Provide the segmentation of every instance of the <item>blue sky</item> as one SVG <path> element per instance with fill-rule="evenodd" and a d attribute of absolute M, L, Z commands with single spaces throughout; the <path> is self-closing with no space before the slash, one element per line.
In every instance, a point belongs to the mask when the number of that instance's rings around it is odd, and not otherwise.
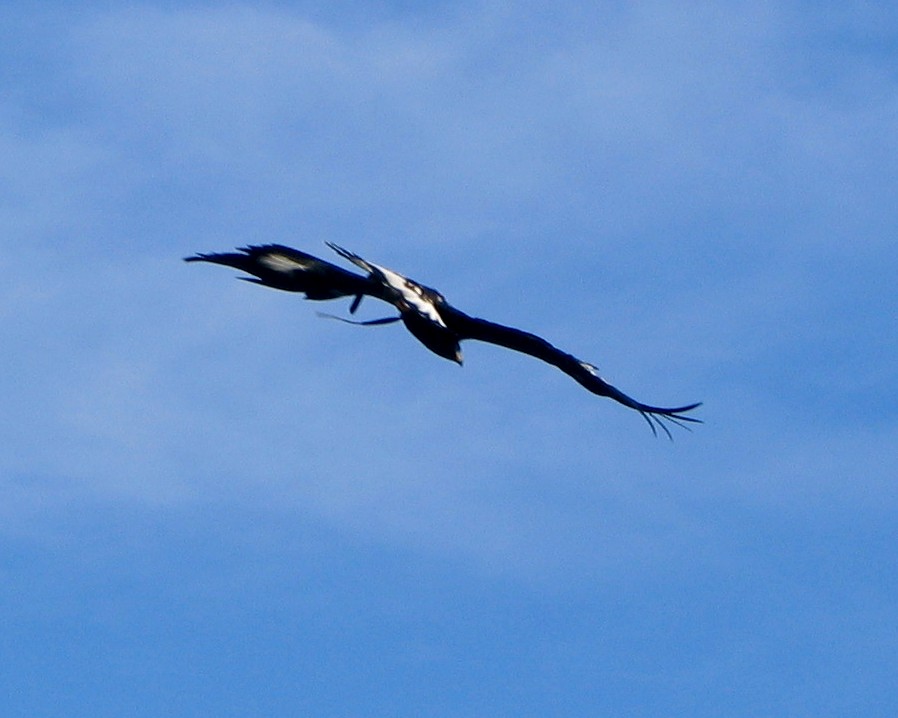
<path fill-rule="evenodd" d="M 896 485 L 898 310 L 895 192 L 898 185 L 898 12 L 887 2 L 690 3 L 643 3 L 365 3 L 15 3 L 0 9 L 0 330 L 6 361 L 0 380 L 0 698 L 7 716 L 671 716 L 893 716 L 898 710 L 898 489 Z M 666 405 L 702 400 L 703 425 L 670 441 L 654 438 L 637 414 L 589 394 L 552 367 L 494 347 L 466 344 L 464 369 L 429 354 L 398 326 L 362 329 L 317 319 L 315 309 L 342 310 L 233 281 L 230 270 L 181 263 L 184 255 L 276 240 L 328 258 L 327 239 L 437 288 L 464 311 L 534 331 L 600 367 L 605 377 L 640 400 Z M 360 313 L 382 316 L 372 301 Z"/>

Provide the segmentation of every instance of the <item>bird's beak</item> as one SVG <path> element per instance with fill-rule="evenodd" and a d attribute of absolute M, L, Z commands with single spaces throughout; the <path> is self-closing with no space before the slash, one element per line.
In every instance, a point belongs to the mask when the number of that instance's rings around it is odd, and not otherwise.
<path fill-rule="evenodd" d="M 455 359 L 454 360 L 461 366 L 463 366 L 463 356 L 461 350 L 457 350 L 455 355 Z"/>

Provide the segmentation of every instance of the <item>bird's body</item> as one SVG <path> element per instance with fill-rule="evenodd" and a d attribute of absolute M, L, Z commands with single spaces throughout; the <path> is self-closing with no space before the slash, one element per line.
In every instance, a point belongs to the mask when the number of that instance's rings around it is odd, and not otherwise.
<path fill-rule="evenodd" d="M 537 335 L 468 315 L 449 304 L 441 293 L 418 283 L 394 271 L 372 263 L 332 243 L 327 243 L 334 251 L 366 272 L 367 276 L 360 276 L 308 254 L 278 244 L 242 248 L 239 253 L 215 253 L 194 255 L 185 261 L 204 261 L 233 267 L 254 275 L 249 281 L 284 290 L 304 293 L 309 300 L 325 300 L 348 296 L 355 297 L 349 312 L 354 313 L 363 296 L 370 296 L 394 305 L 400 316 L 355 324 L 380 324 L 401 320 L 411 334 L 436 355 L 462 364 L 460 341 L 479 340 L 527 354 L 559 368 L 592 393 L 610 398 L 640 413 L 655 433 L 657 426 L 671 436 L 662 419 L 677 424 L 701 421 L 684 414 L 698 407 L 700 403 L 670 408 L 652 406 L 636 401 L 602 379 L 596 367 L 561 350 Z"/>
<path fill-rule="evenodd" d="M 334 251 L 369 273 L 368 278 L 386 288 L 389 294 L 388 300 L 399 310 L 401 320 L 412 335 L 433 352 L 442 357 L 463 364 L 462 354 L 457 334 L 447 327 L 442 315 L 442 309 L 448 306 L 442 294 L 432 289 L 407 278 L 394 271 L 367 261 L 355 254 L 332 243 L 327 243 Z"/>

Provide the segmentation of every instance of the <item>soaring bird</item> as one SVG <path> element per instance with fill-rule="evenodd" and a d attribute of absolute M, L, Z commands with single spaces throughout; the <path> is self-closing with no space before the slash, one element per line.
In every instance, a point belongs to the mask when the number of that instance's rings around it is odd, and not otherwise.
<path fill-rule="evenodd" d="M 701 423 L 699 419 L 684 415 L 700 406 L 700 402 L 669 408 L 648 405 L 637 401 L 602 379 L 596 367 L 561 350 L 537 335 L 469 315 L 451 306 L 440 292 L 412 280 L 392 270 L 370 262 L 328 241 L 328 246 L 342 257 L 366 272 L 364 277 L 301 251 L 277 244 L 244 247 L 230 253 L 203 253 L 184 258 L 188 262 L 203 261 L 232 267 L 253 275 L 241 279 L 282 290 L 303 293 L 309 300 L 327 300 L 351 296 L 350 314 L 354 314 L 364 295 L 389 303 L 399 312 L 398 316 L 366 321 L 341 320 L 363 325 L 382 324 L 400 321 L 427 349 L 444 358 L 462 364 L 461 341 L 479 340 L 527 354 L 558 368 L 594 394 L 607 397 L 638 412 L 646 421 L 655 435 L 657 426 L 670 438 L 665 421 L 685 427 L 684 422 Z"/>

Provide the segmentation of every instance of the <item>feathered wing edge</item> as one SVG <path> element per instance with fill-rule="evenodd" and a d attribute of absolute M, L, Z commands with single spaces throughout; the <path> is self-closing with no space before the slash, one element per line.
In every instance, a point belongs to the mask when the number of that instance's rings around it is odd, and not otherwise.
<path fill-rule="evenodd" d="M 664 432 L 670 440 L 672 436 L 664 421 L 689 430 L 688 426 L 682 422 L 695 423 L 704 423 L 700 419 L 682 415 L 701 406 L 703 402 L 698 402 L 683 406 L 669 408 L 646 405 L 625 394 L 614 386 L 609 384 L 596 375 L 593 375 L 595 380 L 604 387 L 602 395 L 606 396 L 629 408 L 636 410 L 645 419 L 653 433 L 657 435 L 656 426 Z M 580 383 L 595 393 L 600 393 L 587 386 L 584 382 Z"/>
<path fill-rule="evenodd" d="M 199 253 L 183 258 L 185 262 L 207 262 L 227 266 L 251 273 L 255 269 L 260 269 L 259 264 L 262 257 L 275 254 L 280 255 L 294 261 L 296 265 L 317 263 L 328 264 L 324 261 L 293 248 L 278 244 L 267 244 L 263 245 L 251 245 L 238 248 L 236 252 L 221 252 Z M 331 265 L 336 269 L 343 270 L 335 265 Z"/>
<path fill-rule="evenodd" d="M 292 248 L 277 244 L 240 247 L 237 252 L 215 253 L 200 253 L 183 259 L 187 262 L 207 262 L 235 268 L 254 276 L 241 279 L 282 290 L 305 293 L 308 299 L 317 300 L 335 299 L 344 296 L 355 296 L 350 312 L 354 313 L 364 295 L 381 298 L 381 287 L 367 277 L 361 276 L 329 262 Z"/>
<path fill-rule="evenodd" d="M 665 421 L 687 429 L 686 423 L 702 423 L 700 419 L 684 415 L 700 406 L 701 402 L 675 407 L 660 407 L 644 404 L 627 395 L 601 378 L 596 367 L 559 349 L 541 337 L 528 332 L 467 315 L 451 307 L 443 307 L 441 311 L 449 327 L 458 334 L 460 340 L 471 339 L 494 344 L 532 356 L 556 367 L 573 378 L 585 388 L 596 395 L 607 397 L 638 412 L 646 421 L 656 436 L 658 427 L 671 439 L 672 437 Z"/>
<path fill-rule="evenodd" d="M 362 269 L 370 273 L 372 273 L 376 271 L 373 265 L 358 255 L 330 241 L 326 241 L 325 243 L 329 248 L 340 256 Z"/>

